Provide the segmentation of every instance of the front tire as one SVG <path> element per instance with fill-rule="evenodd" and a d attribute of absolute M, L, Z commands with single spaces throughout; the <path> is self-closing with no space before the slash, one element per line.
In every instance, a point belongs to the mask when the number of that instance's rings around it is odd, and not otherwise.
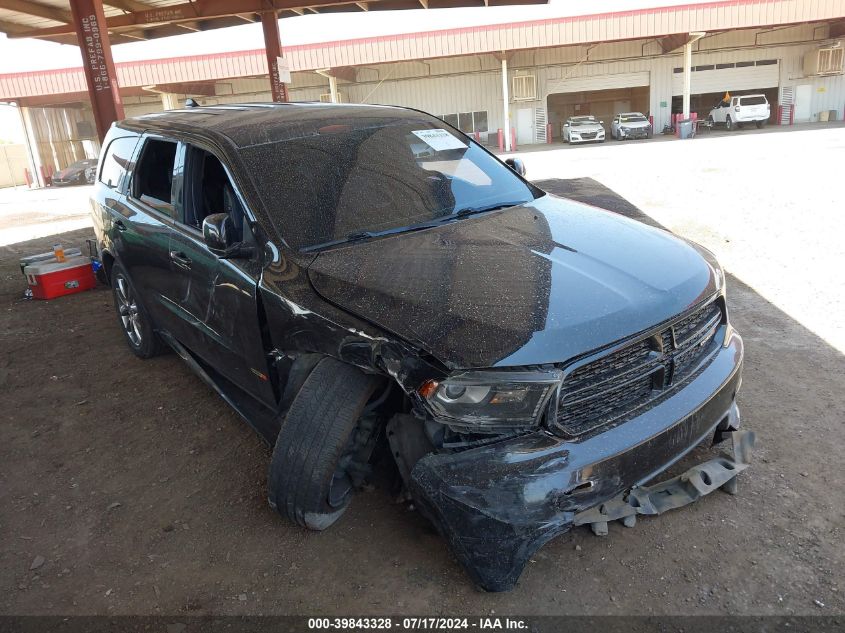
<path fill-rule="evenodd" d="M 154 330 L 153 324 L 148 314 L 141 303 L 135 290 L 124 268 L 120 264 L 114 263 L 111 273 L 111 279 L 115 306 L 125 339 L 131 351 L 140 358 L 145 359 L 151 358 L 163 352 L 163 345 Z"/>
<path fill-rule="evenodd" d="M 732 120 L 730 116 L 727 116 L 725 126 L 726 124 L 726 129 L 731 132 L 734 128 L 734 125 Z"/>
<path fill-rule="evenodd" d="M 352 494 L 352 482 L 347 470 L 357 446 L 367 439 L 359 436 L 368 432 L 360 428 L 359 421 L 367 403 L 381 382 L 380 378 L 366 374 L 354 367 L 328 357 L 320 361 L 306 379 L 293 401 L 284 420 L 275 445 L 268 478 L 268 502 L 277 512 L 301 526 L 317 531 L 326 529 L 336 522 L 348 508 Z"/>

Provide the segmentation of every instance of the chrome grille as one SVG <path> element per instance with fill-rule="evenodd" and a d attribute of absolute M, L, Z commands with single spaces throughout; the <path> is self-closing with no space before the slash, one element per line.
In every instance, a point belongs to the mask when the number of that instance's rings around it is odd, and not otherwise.
<path fill-rule="evenodd" d="M 698 308 L 657 332 L 577 368 L 566 376 L 563 383 L 556 413 L 550 420 L 552 430 L 566 436 L 578 436 L 611 423 L 621 423 L 683 382 L 697 366 L 717 349 L 716 334 L 724 319 L 721 298 Z"/>

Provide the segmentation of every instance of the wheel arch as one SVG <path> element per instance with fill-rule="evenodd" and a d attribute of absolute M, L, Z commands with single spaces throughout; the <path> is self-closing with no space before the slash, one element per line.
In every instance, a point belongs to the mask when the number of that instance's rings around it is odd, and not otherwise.
<path fill-rule="evenodd" d="M 101 258 L 102 268 L 105 274 L 105 279 L 106 283 L 111 284 L 111 275 L 116 259 L 113 254 L 106 250 L 101 252 Z"/>

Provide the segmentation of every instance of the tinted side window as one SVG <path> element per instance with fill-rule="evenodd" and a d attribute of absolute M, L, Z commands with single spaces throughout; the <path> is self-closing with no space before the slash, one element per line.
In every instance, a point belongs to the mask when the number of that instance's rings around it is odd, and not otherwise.
<path fill-rule="evenodd" d="M 183 223 L 201 231 L 204 219 L 209 215 L 219 213 L 227 213 L 232 219 L 238 234 L 236 238 L 240 241 L 244 218 L 244 211 L 237 196 L 233 185 L 220 160 L 215 155 L 198 148 L 190 147 L 188 151 L 188 161 L 186 179 L 186 193 Z"/>
<path fill-rule="evenodd" d="M 106 150 L 100 175 L 99 181 L 110 188 L 117 188 L 124 173 L 132 170 L 131 158 L 138 138 L 133 136 L 131 137 L 123 137 L 112 140 Z"/>
<path fill-rule="evenodd" d="M 132 192 L 133 197 L 172 217 L 174 213 L 174 207 L 172 199 L 172 185 L 177 143 L 156 139 L 146 139 L 133 179 Z"/>

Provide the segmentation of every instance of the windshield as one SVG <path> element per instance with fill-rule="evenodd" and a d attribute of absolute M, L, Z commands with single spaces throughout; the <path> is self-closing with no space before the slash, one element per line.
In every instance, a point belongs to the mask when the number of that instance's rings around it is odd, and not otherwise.
<path fill-rule="evenodd" d="M 628 114 L 622 115 L 620 117 L 621 122 L 643 122 L 647 121 L 646 117 L 641 114 Z"/>
<path fill-rule="evenodd" d="M 570 122 L 572 126 L 593 125 L 597 123 L 597 120 L 591 117 L 587 118 L 571 119 Z"/>
<path fill-rule="evenodd" d="M 239 152 L 247 165 L 257 166 L 250 173 L 277 230 L 292 248 L 303 249 L 354 238 L 358 234 L 400 230 L 431 222 L 452 219 L 460 212 L 476 212 L 520 204 L 533 200 L 537 191 L 479 146 L 449 129 L 437 119 L 415 119 L 404 116 L 389 118 L 349 119 L 349 123 L 326 125 L 308 130 L 307 135 L 240 148 Z"/>

